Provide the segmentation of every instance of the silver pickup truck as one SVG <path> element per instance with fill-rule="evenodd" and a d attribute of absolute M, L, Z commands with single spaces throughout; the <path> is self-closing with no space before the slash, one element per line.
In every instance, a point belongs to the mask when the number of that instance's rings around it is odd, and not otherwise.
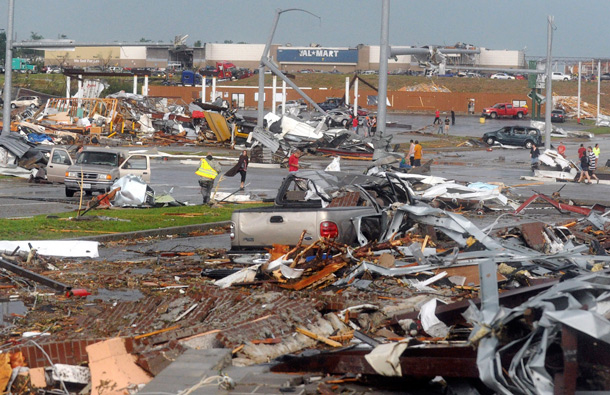
<path fill-rule="evenodd" d="M 127 174 L 131 174 L 141 176 L 145 182 L 150 182 L 151 170 L 149 156 L 142 154 L 129 155 L 129 152 L 121 149 L 96 147 L 86 147 L 74 160 L 65 148 L 56 147 L 52 149 L 47 167 L 47 179 L 52 182 L 65 183 L 65 196 L 70 197 L 81 189 L 90 196 L 93 192 L 107 192 L 116 180 Z"/>
<path fill-rule="evenodd" d="M 407 187 L 397 178 L 391 179 L 389 174 L 386 178 L 336 172 L 310 171 L 300 171 L 287 176 L 280 187 L 273 206 L 237 210 L 232 214 L 231 235 L 231 254 L 249 250 L 259 251 L 274 244 L 295 245 L 305 230 L 303 244 L 310 244 L 323 237 L 332 238 L 341 243 L 354 244 L 357 236 L 352 220 L 356 217 L 378 213 L 386 206 L 395 202 L 411 203 L 411 196 Z"/>

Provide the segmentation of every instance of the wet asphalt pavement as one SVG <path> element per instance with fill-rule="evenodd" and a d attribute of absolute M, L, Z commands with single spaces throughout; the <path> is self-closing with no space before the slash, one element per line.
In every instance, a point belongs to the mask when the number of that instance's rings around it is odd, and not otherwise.
<path fill-rule="evenodd" d="M 594 185 L 586 186 L 582 184 L 545 182 L 541 185 L 521 180 L 521 176 L 530 176 L 529 150 L 493 148 L 490 152 L 484 148 L 424 149 L 424 160 L 434 159 L 431 174 L 437 176 L 464 182 L 501 182 L 508 186 L 516 186 L 510 191 L 527 198 L 535 191 L 550 194 L 563 186 L 561 196 L 573 199 L 584 199 L 610 205 L 610 185 Z M 0 217 L 7 218 L 23 217 L 40 214 L 72 211 L 78 208 L 79 198 L 65 198 L 63 185 L 51 185 L 31 184 L 24 180 L 13 178 L 0 180 Z M 170 160 L 166 161 L 155 159 L 153 163 L 151 187 L 157 193 L 169 192 L 177 200 L 191 204 L 200 204 L 201 198 L 195 174 L 198 164 L 197 159 Z M 393 136 L 392 144 L 408 143 L 410 139 L 430 142 L 443 137 L 436 135 L 436 130 L 429 128 L 425 134 L 414 132 L 432 123 L 434 115 L 412 115 L 390 114 L 387 121 L 411 126 L 411 130 L 391 127 L 386 131 Z M 253 199 L 272 198 L 288 170 L 279 168 L 260 168 L 253 165 L 249 169 L 246 184 L 246 191 Z M 521 121 L 510 119 L 480 121 L 479 116 L 457 116 L 455 125 L 450 128 L 451 135 L 479 138 L 486 132 L 510 125 L 529 125 L 529 119 Z M 599 142 L 601 149 L 601 166 L 610 158 L 610 135 L 591 140 L 576 138 L 564 139 L 569 159 L 576 160 L 578 144 L 593 145 Z M 221 157 L 222 170 L 226 171 L 232 166 L 237 155 L 236 151 L 195 147 L 160 148 L 167 152 L 190 152 L 200 155 L 212 151 L 215 156 Z M 322 170 L 331 162 L 331 158 L 306 156 L 300 159 L 304 167 Z M 223 179 L 218 183 L 218 191 L 231 193 L 239 189 L 239 176 Z M 363 161 L 341 160 L 341 166 L 343 171 L 362 172 L 371 163 Z M 219 238 L 219 243 L 210 239 L 192 241 L 191 245 L 228 245 L 228 238 Z M 143 249 L 162 250 L 173 248 L 160 244 L 151 246 L 137 246 Z M 581 126 L 569 122 L 561 126 L 568 130 L 582 130 Z M 130 259 L 143 253 L 129 254 Z M 169 240 L 174 247 L 177 242 Z"/>

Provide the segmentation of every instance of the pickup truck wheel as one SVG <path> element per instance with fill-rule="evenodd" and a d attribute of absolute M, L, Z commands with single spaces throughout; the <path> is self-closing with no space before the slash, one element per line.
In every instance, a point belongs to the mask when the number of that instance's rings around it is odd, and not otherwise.
<path fill-rule="evenodd" d="M 531 149 L 533 144 L 534 143 L 530 140 L 528 140 L 525 142 L 525 146 L 527 149 Z"/>
<path fill-rule="evenodd" d="M 517 114 L 517 118 L 520 119 L 522 119 L 524 116 L 522 112 L 518 112 Z"/>
<path fill-rule="evenodd" d="M 11 108 L 14 109 L 16 108 L 16 105 L 13 103 L 11 103 Z"/>
<path fill-rule="evenodd" d="M 496 112 L 492 112 L 490 115 L 490 116 L 492 119 L 496 119 L 497 118 L 497 114 Z"/>
<path fill-rule="evenodd" d="M 568 78 L 564 78 L 564 81 L 568 81 L 569 79 Z"/>
<path fill-rule="evenodd" d="M 486 141 L 487 144 L 491 146 L 495 143 L 495 139 L 492 137 L 488 137 Z"/>
<path fill-rule="evenodd" d="M 67 197 L 73 197 L 76 191 L 71 189 L 66 188 L 65 191 L 66 198 Z"/>

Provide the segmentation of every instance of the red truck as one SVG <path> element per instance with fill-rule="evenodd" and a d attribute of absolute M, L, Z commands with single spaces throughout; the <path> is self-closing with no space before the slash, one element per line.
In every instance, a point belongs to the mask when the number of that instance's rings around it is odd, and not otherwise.
<path fill-rule="evenodd" d="M 240 68 L 236 66 L 232 63 L 223 61 L 224 62 L 217 62 L 215 69 L 213 66 L 209 66 L 199 71 L 200 74 L 206 76 L 214 76 L 220 79 L 231 79 L 231 80 L 247 78 L 251 76 L 252 72 L 246 68 Z"/>
<path fill-rule="evenodd" d="M 494 119 L 500 117 L 511 117 L 521 119 L 528 114 L 528 107 L 514 107 L 512 103 L 497 103 L 492 107 L 488 107 L 483 109 L 482 116 L 486 118 L 490 118 Z"/>

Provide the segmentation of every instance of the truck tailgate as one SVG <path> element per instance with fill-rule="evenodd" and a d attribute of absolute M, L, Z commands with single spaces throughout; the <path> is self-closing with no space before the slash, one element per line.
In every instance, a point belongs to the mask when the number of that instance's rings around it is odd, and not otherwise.
<path fill-rule="evenodd" d="M 295 210 L 251 211 L 243 210 L 246 212 L 238 213 L 239 219 L 235 220 L 236 226 L 234 243 L 242 247 L 255 246 L 269 246 L 273 244 L 294 244 L 299 238 L 303 230 L 307 230 L 305 237 L 305 243 L 317 240 L 317 221 L 316 210 L 307 211 Z"/>

